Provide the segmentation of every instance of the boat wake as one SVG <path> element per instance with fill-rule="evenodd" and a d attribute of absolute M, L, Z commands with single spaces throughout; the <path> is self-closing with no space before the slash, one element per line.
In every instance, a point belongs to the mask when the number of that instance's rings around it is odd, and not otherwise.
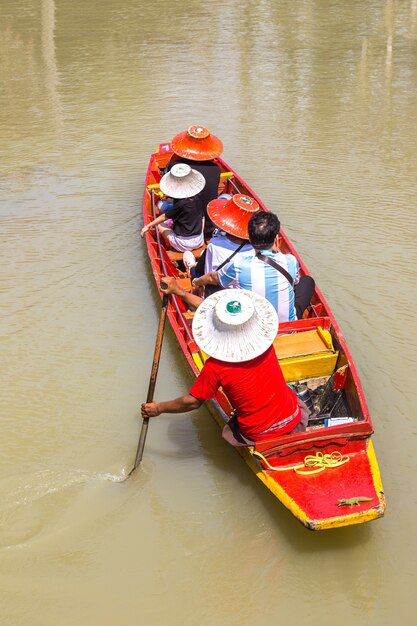
<path fill-rule="evenodd" d="M 15 477 L 4 478 L 0 480 L 0 492 L 1 496 L 0 511 L 0 548 L 6 549 L 14 547 L 22 547 L 37 536 L 44 533 L 57 517 L 61 517 L 77 497 L 83 499 L 86 492 L 92 498 L 96 497 L 100 501 L 100 493 L 106 482 L 121 483 L 125 481 L 128 475 L 124 467 L 120 473 L 94 473 L 84 470 L 77 470 L 70 473 L 50 469 Z"/>

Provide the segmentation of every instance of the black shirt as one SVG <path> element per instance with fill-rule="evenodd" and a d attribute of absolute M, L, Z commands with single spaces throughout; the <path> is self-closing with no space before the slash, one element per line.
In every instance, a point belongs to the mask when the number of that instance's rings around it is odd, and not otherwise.
<path fill-rule="evenodd" d="M 218 198 L 218 189 L 220 181 L 220 176 L 221 170 L 219 165 L 212 160 L 196 161 L 187 159 L 174 154 L 171 159 L 167 167 L 168 172 L 174 164 L 180 163 L 184 163 L 188 165 L 193 169 L 199 171 L 204 176 L 206 183 L 204 188 L 198 195 L 201 199 L 206 220 L 205 231 L 208 231 L 212 227 L 212 223 L 207 214 L 207 204 L 212 200 Z"/>
<path fill-rule="evenodd" d="M 187 237 L 199 235 L 202 233 L 202 229 L 203 209 L 201 199 L 197 196 L 183 199 L 174 199 L 173 208 L 165 211 L 166 217 L 173 220 L 174 224 L 173 229 L 174 233 L 179 236 Z"/>

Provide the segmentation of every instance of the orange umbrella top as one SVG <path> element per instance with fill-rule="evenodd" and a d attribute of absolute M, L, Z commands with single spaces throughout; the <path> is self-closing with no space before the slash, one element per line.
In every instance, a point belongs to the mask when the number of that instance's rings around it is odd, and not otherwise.
<path fill-rule="evenodd" d="M 261 210 L 258 203 L 252 197 L 242 194 L 235 194 L 229 199 L 215 199 L 208 203 L 207 208 L 208 215 L 215 225 L 227 233 L 243 239 L 248 239 L 248 223 L 252 215 L 256 212 Z"/>
<path fill-rule="evenodd" d="M 172 148 L 175 154 L 188 159 L 199 161 L 213 159 L 221 154 L 223 150 L 223 144 L 216 136 L 212 135 L 208 129 L 202 126 L 197 125 L 193 125 L 186 131 L 181 132 L 174 137 L 171 142 Z"/>

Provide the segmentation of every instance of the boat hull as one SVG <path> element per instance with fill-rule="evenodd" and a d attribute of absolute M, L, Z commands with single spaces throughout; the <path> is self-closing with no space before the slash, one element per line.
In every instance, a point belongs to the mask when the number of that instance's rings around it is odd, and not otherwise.
<path fill-rule="evenodd" d="M 355 422 L 329 427 L 319 426 L 308 428 L 306 432 L 283 436 L 276 440 L 236 449 L 257 477 L 288 510 L 309 530 L 323 530 L 371 521 L 383 516 L 385 511 L 385 499 L 378 465 L 371 439 L 373 427 L 354 363 L 339 327 L 320 290 L 316 288 L 309 314 L 304 319 L 280 324 L 276 348 L 287 382 L 292 383 L 301 376 L 309 380 L 324 372 L 328 373 L 334 369 L 347 372 L 342 383 L 345 397 L 351 413 L 357 416 Z M 168 319 L 191 371 L 196 377 L 203 366 L 206 355 L 200 352 L 192 337 L 190 316 L 180 298 L 171 297 L 168 309 Z M 145 224 L 155 218 L 161 172 L 172 154 L 170 144 L 161 144 L 149 161 L 143 200 L 143 218 Z M 157 287 L 164 276 L 179 276 L 178 266 L 168 253 L 157 231 L 148 231 L 145 236 L 149 258 Z M 252 196 L 264 210 L 269 210 L 241 178 L 221 159 L 217 159 L 222 171 L 220 192 L 245 193 Z M 223 427 L 232 408 L 220 390 L 214 400 L 206 404 L 219 425 Z M 283 231 L 281 250 L 294 254 L 299 262 L 301 273 L 308 273 L 305 266 Z M 343 458 L 343 464 L 323 464 L 323 459 Z M 311 458 L 316 465 L 310 468 Z"/>

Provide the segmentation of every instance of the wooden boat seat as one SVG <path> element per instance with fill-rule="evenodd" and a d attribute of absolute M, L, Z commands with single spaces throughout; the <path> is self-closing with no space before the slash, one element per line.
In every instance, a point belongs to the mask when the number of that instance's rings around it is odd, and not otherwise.
<path fill-rule="evenodd" d="M 334 372 L 339 352 L 334 350 L 330 332 L 319 326 L 317 328 L 310 330 L 283 335 L 278 335 L 274 341 L 274 347 L 278 358 L 286 381 L 291 382 L 325 376 L 329 376 Z"/>
<path fill-rule="evenodd" d="M 171 261 L 182 261 L 183 255 L 183 253 L 175 250 L 167 249 L 167 253 Z M 206 247 L 206 244 L 197 249 L 191 251 L 197 260 L 199 258 Z"/>
<path fill-rule="evenodd" d="M 191 278 L 184 274 L 183 274 L 178 278 L 177 279 L 177 283 L 184 289 L 188 292 L 191 292 L 192 288 L 191 282 Z"/>

